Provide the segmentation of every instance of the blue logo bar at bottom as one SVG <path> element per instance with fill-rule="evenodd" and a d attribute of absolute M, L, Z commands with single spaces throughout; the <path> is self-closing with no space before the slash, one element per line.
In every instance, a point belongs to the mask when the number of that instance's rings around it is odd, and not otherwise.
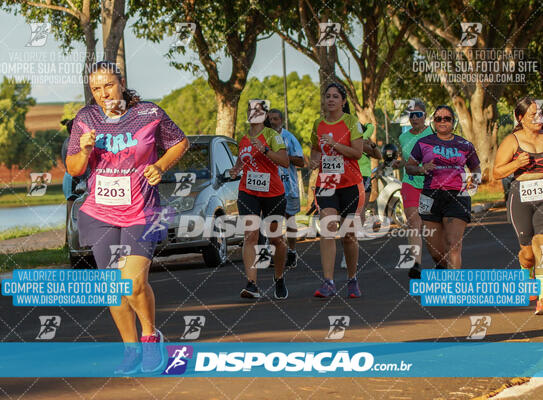
<path fill-rule="evenodd" d="M 158 361 L 151 372 L 147 363 L 147 372 L 141 372 L 141 364 L 134 365 L 129 376 L 184 377 L 417 377 L 500 377 L 543 376 L 543 346 L 539 343 L 428 343 L 424 342 L 404 343 L 280 343 L 199 343 L 131 344 L 132 350 L 141 353 L 141 346 L 149 345 L 144 354 L 156 353 Z M 0 366 L 0 377 L 115 377 L 125 355 L 125 345 L 121 343 L 25 343 L 5 342 L 0 344 L 2 359 Z M 140 364 L 141 357 L 133 357 Z"/>

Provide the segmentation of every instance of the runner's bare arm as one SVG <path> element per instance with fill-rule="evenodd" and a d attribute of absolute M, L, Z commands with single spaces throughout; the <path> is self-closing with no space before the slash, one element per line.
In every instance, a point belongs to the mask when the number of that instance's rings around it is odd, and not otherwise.
<path fill-rule="evenodd" d="M 266 154 L 267 157 L 280 166 L 286 168 L 288 168 L 289 164 L 289 158 L 287 153 L 285 149 L 282 149 L 276 152 L 269 150 Z"/>
<path fill-rule="evenodd" d="M 382 159 L 382 155 L 379 149 L 372 141 L 368 139 L 364 139 L 363 152 L 370 157 L 378 160 Z"/>
<path fill-rule="evenodd" d="M 522 152 L 516 160 L 512 161 L 514 154 L 518 148 L 518 144 L 516 138 L 511 134 L 506 137 L 502 142 L 499 147 L 496 154 L 493 171 L 494 179 L 501 179 L 506 177 L 513 173 L 518 169 L 528 164 L 530 161 L 529 154 Z"/>
<path fill-rule="evenodd" d="M 305 164 L 304 165 L 304 161 L 303 157 L 295 156 L 289 156 L 289 159 L 290 163 L 298 167 L 303 168 Z"/>
<path fill-rule="evenodd" d="M 404 158 L 402 154 L 403 154 L 400 148 L 400 158 L 393 161 L 390 165 L 392 168 L 397 169 L 402 168 L 406 166 L 407 162 Z"/>
<path fill-rule="evenodd" d="M 83 175 L 87 168 L 89 157 L 94 147 L 96 138 L 95 133 L 95 129 L 85 133 L 80 137 L 80 147 L 81 149 L 79 153 L 72 155 L 68 155 L 66 158 L 66 165 L 68 174 L 74 177 L 78 176 Z"/>
<path fill-rule="evenodd" d="M 173 146 L 168 149 L 164 154 L 154 165 L 159 167 L 163 172 L 171 168 L 186 152 L 190 146 L 189 140 L 186 136 L 185 139 Z"/>
<path fill-rule="evenodd" d="M 146 167 L 143 174 L 148 181 L 150 185 L 156 185 L 161 181 L 163 173 L 174 165 L 184 154 L 190 146 L 189 139 L 185 137 L 185 139 L 173 146 L 168 149 L 165 153 L 158 161 L 153 164 Z"/>
<path fill-rule="evenodd" d="M 420 166 L 418 160 L 417 162 L 414 158 L 410 157 L 405 166 L 406 173 L 410 175 L 426 175 L 428 171 L 434 170 L 435 166 L 433 162 L 434 161 L 431 161 Z"/>
<path fill-rule="evenodd" d="M 466 188 L 468 190 L 481 184 L 481 169 L 479 164 L 478 166 L 472 169 L 470 169 L 470 175 L 467 179 Z"/>
<path fill-rule="evenodd" d="M 310 169 L 318 169 L 321 161 L 321 153 L 319 148 L 315 146 L 311 149 L 310 157 L 310 161 L 309 163 Z"/>
<path fill-rule="evenodd" d="M 240 171 L 242 170 L 243 164 L 240 157 L 237 157 L 236 162 L 233 168 L 231 169 L 230 170 L 230 175 L 232 179 L 236 178 Z"/>
<path fill-rule="evenodd" d="M 323 135 L 323 142 L 331 146 L 338 152 L 344 156 L 349 158 L 358 159 L 362 158 L 364 143 L 364 139 L 360 138 L 351 141 L 351 145 L 349 146 L 335 142 L 332 137 L 327 135 Z"/>

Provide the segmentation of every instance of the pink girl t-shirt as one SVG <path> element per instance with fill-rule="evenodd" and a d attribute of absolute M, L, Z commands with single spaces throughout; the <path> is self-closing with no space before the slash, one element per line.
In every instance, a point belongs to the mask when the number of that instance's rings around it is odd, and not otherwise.
<path fill-rule="evenodd" d="M 418 140 L 414 146 L 410 156 L 418 163 L 426 163 L 433 161 L 435 168 L 424 177 L 424 184 L 423 189 L 433 189 L 457 191 L 462 190 L 464 180 L 462 174 L 465 173 L 465 166 L 472 170 L 478 167 L 480 162 L 475 149 L 472 143 L 455 134 L 451 140 L 442 140 L 435 134 L 431 134 Z"/>
<path fill-rule="evenodd" d="M 184 140 L 185 135 L 160 107 L 150 102 L 139 102 L 119 118 L 111 118 L 105 115 L 99 105 L 89 105 L 79 111 L 74 121 L 67 152 L 68 155 L 74 155 L 80 152 L 80 139 L 83 134 L 94 129 L 96 137 L 95 145 L 90 155 L 88 164 L 91 172 L 87 182 L 89 194 L 80 210 L 98 220 L 117 226 L 124 227 L 146 223 L 146 219 L 160 208 L 160 200 L 157 188 L 150 185 L 143 174 L 145 168 L 158 160 L 157 147 L 166 150 Z"/>

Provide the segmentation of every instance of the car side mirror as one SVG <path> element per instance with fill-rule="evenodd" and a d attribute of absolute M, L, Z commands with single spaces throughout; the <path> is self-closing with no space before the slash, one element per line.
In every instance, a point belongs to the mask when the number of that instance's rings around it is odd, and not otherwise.
<path fill-rule="evenodd" d="M 230 175 L 230 170 L 232 169 L 226 169 L 221 176 L 221 180 L 224 182 L 229 182 L 236 181 L 241 179 L 241 175 L 239 173 L 237 177 L 232 179 Z"/>

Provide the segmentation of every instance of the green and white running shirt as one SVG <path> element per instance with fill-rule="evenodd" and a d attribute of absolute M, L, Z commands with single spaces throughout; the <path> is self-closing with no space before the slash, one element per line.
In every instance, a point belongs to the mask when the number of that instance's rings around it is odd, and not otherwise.
<path fill-rule="evenodd" d="M 399 140 L 402 152 L 403 159 L 404 159 L 406 163 L 409 159 L 413 148 L 418 140 L 429 135 L 434 134 L 430 126 L 429 126 L 420 133 L 416 135 L 413 134 L 409 131 L 404 132 L 399 136 Z M 424 182 L 424 176 L 413 176 L 407 174 L 404 166 L 403 171 L 403 177 L 402 182 L 407 183 L 418 189 L 422 189 Z"/>
<path fill-rule="evenodd" d="M 358 161 L 359 166 L 363 177 L 367 177 L 371 176 L 371 162 L 370 157 L 363 153 L 362 157 Z M 363 139 L 370 139 L 375 129 L 374 125 L 370 123 L 365 125 L 365 129 L 363 135 Z"/>

